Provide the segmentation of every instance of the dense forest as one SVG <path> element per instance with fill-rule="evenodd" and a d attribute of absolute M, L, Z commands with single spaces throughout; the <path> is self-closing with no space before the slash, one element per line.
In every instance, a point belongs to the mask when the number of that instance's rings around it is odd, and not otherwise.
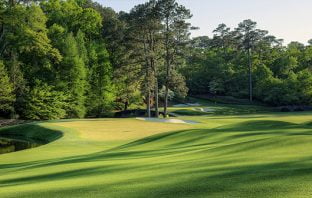
<path fill-rule="evenodd" d="M 164 107 L 164 112 L 166 116 L 169 100 L 182 100 L 189 95 L 220 95 L 257 101 L 273 106 L 294 105 L 312 105 L 312 39 L 307 46 L 298 42 L 292 42 L 285 46 L 282 40 L 271 35 L 265 30 L 257 29 L 257 23 L 251 20 L 244 20 L 234 30 L 221 23 L 215 30 L 212 38 L 206 36 L 191 38 L 190 32 L 197 30 L 188 22 L 192 15 L 190 10 L 173 0 L 154 0 L 135 6 L 129 13 L 123 12 L 117 13 L 113 10 L 90 0 L 45 0 L 41 1 L 23 0 L 0 0 L 0 117 L 7 117 L 29 119 L 50 119 L 96 117 L 108 116 L 111 111 L 146 106 L 148 116 L 152 116 L 151 109 L 158 115 L 160 106 Z"/>

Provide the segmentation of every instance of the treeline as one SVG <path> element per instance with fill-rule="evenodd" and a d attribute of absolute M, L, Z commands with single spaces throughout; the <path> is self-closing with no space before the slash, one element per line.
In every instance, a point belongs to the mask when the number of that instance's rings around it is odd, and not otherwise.
<path fill-rule="evenodd" d="M 103 36 L 101 34 L 103 17 L 97 11 L 84 5 L 83 2 L 54 0 L 37 2 L 33 1 L 1 1 L 0 10 L 0 66 L 1 84 L 0 107 L 2 115 L 20 116 L 27 119 L 81 118 L 85 116 L 95 116 L 103 113 L 110 109 L 115 97 L 115 88 L 112 82 L 112 69 Z"/>
<path fill-rule="evenodd" d="M 47 0 L 41 1 L 27 0 L 1 0 L 0 8 L 0 116 L 19 117 L 30 119 L 47 119 L 97 117 L 107 116 L 112 110 L 124 110 L 145 105 L 147 109 L 147 116 L 159 116 L 160 106 L 164 106 L 164 114 L 167 114 L 168 101 L 175 99 L 183 99 L 188 95 L 213 94 L 255 99 L 271 105 L 312 105 L 312 45 L 307 46 L 294 42 L 285 47 L 279 39 L 269 35 L 267 31 L 257 29 L 255 21 L 247 20 L 241 23 L 233 30 L 222 24 L 215 30 L 213 38 L 201 37 L 190 39 L 190 31 L 194 29 L 188 21 L 192 16 L 189 10 L 174 0 L 154 0 L 135 6 L 129 13 L 123 12 L 118 13 L 90 0 Z"/>
<path fill-rule="evenodd" d="M 95 117 L 104 116 L 114 109 L 126 109 L 133 104 L 141 105 L 145 103 L 147 107 L 147 115 L 152 116 L 151 109 L 154 105 L 156 110 L 155 115 L 158 115 L 159 97 L 164 102 L 166 114 L 169 99 L 173 97 L 173 89 L 176 97 L 185 97 L 187 93 L 184 77 L 178 72 L 178 68 L 183 64 L 183 51 L 189 38 L 190 24 L 185 21 L 191 17 L 190 11 L 173 0 L 163 0 L 153 1 L 137 6 L 129 13 L 122 12 L 118 14 L 112 10 L 90 0 L 69 0 L 23 1 L 7 0 L 0 3 L 0 72 L 1 78 L 0 101 L 0 114 L 3 116 L 20 117 L 28 119 L 49 119 Z"/>
<path fill-rule="evenodd" d="M 312 40 L 306 45 L 296 42 L 292 42 L 286 46 L 282 45 L 283 41 L 271 35 L 265 30 L 257 29 L 257 23 L 250 20 L 245 20 L 232 30 L 224 24 L 221 24 L 215 29 L 213 38 L 209 38 L 205 36 L 194 38 L 191 42 L 187 66 L 183 69 L 183 73 L 187 80 L 187 85 L 190 90 L 190 94 L 195 95 L 210 94 L 232 96 L 238 98 L 247 98 L 251 100 L 255 99 L 273 106 L 294 105 L 312 105 Z"/>

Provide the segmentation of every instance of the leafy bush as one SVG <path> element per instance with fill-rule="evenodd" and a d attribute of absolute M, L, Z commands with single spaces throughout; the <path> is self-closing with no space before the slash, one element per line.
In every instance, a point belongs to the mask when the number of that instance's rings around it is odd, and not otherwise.
<path fill-rule="evenodd" d="M 164 85 L 159 91 L 159 97 L 164 100 L 165 96 L 165 92 L 166 88 Z M 168 95 L 168 99 L 169 101 L 173 100 L 174 96 L 175 98 L 175 93 L 171 90 L 169 88 Z"/>
<path fill-rule="evenodd" d="M 0 60 L 0 113 L 4 113 L 12 111 L 13 109 L 12 105 L 15 100 L 15 96 L 13 93 L 13 86 L 9 79 L 6 69 L 4 66 L 4 65 Z"/>
<path fill-rule="evenodd" d="M 37 82 L 36 86 L 31 90 L 26 102 L 25 107 L 24 115 L 23 116 L 28 119 L 39 120 L 43 119 L 41 120 L 57 119 L 64 118 L 66 114 L 65 108 L 66 106 L 66 102 L 65 102 L 67 97 L 61 92 L 60 92 L 53 90 L 53 87 L 43 83 Z"/>

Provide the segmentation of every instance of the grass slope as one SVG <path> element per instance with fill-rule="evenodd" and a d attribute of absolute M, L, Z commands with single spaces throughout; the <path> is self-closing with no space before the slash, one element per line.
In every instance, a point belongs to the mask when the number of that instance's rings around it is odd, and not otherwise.
<path fill-rule="evenodd" d="M 27 124 L 10 127 L 2 128 L 0 128 L 0 136 L 2 137 L 15 139 L 25 141 L 34 142 L 40 144 L 45 144 L 53 141 L 61 137 L 62 135 L 62 131 L 60 130 L 54 130 L 41 126 L 41 124 L 34 124 L 30 123 L 32 124 Z"/>
<path fill-rule="evenodd" d="M 312 113 L 266 113 L 262 114 L 222 116 L 191 116 L 182 118 L 201 122 L 201 124 L 193 125 L 153 123 L 129 119 L 74 120 L 39 123 L 32 125 L 50 130 L 63 132 L 63 137 L 49 144 L 37 148 L 6 154 L 0 156 L 0 187 L 1 197 L 155 197 L 312 197 Z"/>

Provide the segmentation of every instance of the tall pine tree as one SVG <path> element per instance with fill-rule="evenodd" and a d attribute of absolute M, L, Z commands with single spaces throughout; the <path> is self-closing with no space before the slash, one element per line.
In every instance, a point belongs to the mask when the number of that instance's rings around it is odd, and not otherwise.
<path fill-rule="evenodd" d="M 100 42 L 92 42 L 89 48 L 89 53 L 90 69 L 88 83 L 89 81 L 89 87 L 87 97 L 87 103 L 86 103 L 89 116 L 94 116 L 99 117 L 104 115 L 107 110 L 111 110 L 113 103 L 115 99 L 115 88 L 112 82 L 112 68 L 109 59 L 109 55 L 104 45 Z"/>
<path fill-rule="evenodd" d="M 86 80 L 87 70 L 84 63 L 83 58 L 79 54 L 79 50 L 78 45 L 75 38 L 72 33 L 69 33 L 66 38 L 64 42 L 64 46 L 62 51 L 63 53 L 63 60 L 61 64 L 61 78 L 65 83 L 66 88 L 64 92 L 68 94 L 68 99 L 67 116 L 71 118 L 80 118 L 84 117 L 86 111 L 85 108 L 85 97 L 87 81 Z"/>

